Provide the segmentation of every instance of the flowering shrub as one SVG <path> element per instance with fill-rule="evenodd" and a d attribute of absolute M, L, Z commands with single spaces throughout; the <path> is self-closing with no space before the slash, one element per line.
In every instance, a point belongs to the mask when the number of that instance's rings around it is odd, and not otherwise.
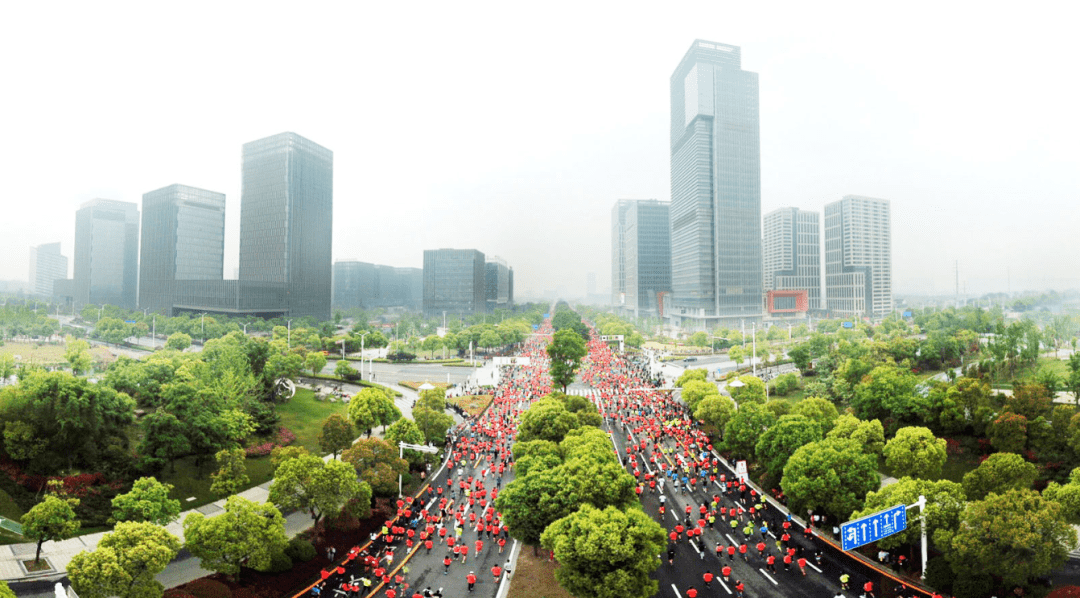
<path fill-rule="evenodd" d="M 290 444 L 297 439 L 294 433 L 284 426 L 280 426 L 277 435 L 272 439 L 256 445 L 245 448 L 246 457 L 251 458 L 265 456 L 270 454 L 274 448 Z"/>
<path fill-rule="evenodd" d="M 59 481 L 64 494 L 84 499 L 89 494 L 100 494 L 101 490 L 94 487 L 103 486 L 116 490 L 121 489 L 125 484 L 120 480 L 108 481 L 101 472 L 91 473 L 83 473 L 65 477 L 55 476 L 29 475 L 23 472 L 19 466 L 7 459 L 1 459 L 0 464 L 0 471 L 17 484 L 33 492 L 38 492 L 46 488 L 51 481 Z"/>
<path fill-rule="evenodd" d="M 963 455 L 963 450 L 958 440 L 950 438 L 946 438 L 947 446 L 947 454 L 952 455 Z"/>

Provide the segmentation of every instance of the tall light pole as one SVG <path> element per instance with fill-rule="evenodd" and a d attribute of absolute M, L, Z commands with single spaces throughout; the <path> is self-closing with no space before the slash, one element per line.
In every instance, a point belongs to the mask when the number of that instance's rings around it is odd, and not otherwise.
<path fill-rule="evenodd" d="M 756 354 L 756 323 L 752 323 L 752 353 L 751 357 L 752 369 L 752 375 L 756 376 L 756 360 L 755 362 Z"/>
<path fill-rule="evenodd" d="M 156 347 L 156 313 L 153 317 L 152 322 L 152 345 Z"/>
<path fill-rule="evenodd" d="M 291 350 L 291 319 L 290 319 L 288 320 L 287 321 L 287 350 Z"/>
<path fill-rule="evenodd" d="M 369 333 L 370 331 L 361 334 L 361 366 L 360 368 L 361 380 L 363 375 L 364 356 L 365 338 Z M 343 342 L 343 360 L 344 358 L 344 340 Z"/>
<path fill-rule="evenodd" d="M 201 329 L 202 341 L 205 346 L 205 326 L 204 322 L 205 316 L 205 312 L 204 312 L 200 314 Z"/>

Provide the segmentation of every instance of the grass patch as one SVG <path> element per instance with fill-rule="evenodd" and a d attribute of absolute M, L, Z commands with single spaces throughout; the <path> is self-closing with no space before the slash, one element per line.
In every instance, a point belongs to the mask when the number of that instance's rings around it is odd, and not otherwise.
<path fill-rule="evenodd" d="M 287 402 L 276 406 L 277 413 L 281 416 L 281 423 L 295 434 L 297 439 L 292 445 L 297 446 L 303 446 L 314 454 L 320 454 L 318 439 L 318 435 L 321 430 L 323 421 L 331 414 L 336 413 L 346 416 L 347 406 L 342 402 L 315 401 L 313 390 L 302 388 L 298 388 L 294 397 Z"/>
<path fill-rule="evenodd" d="M 390 394 L 395 397 L 403 396 L 400 392 L 382 385 L 365 380 L 349 381 L 344 381 L 335 375 L 323 374 L 312 375 L 307 373 L 302 373 L 300 377 L 304 378 L 324 380 L 339 383 L 353 384 L 365 387 L 376 388 Z"/>
<path fill-rule="evenodd" d="M 554 576 L 556 565 L 543 557 L 536 557 L 530 547 L 523 546 L 516 563 L 516 567 L 512 572 L 509 590 L 507 598 L 575 598 L 559 585 Z"/>
<path fill-rule="evenodd" d="M 409 388 L 415 391 L 419 391 L 419 387 L 424 384 L 429 384 L 437 388 L 445 389 L 451 386 L 447 383 L 443 382 L 436 382 L 424 381 L 420 382 L 412 381 L 399 381 L 397 385 Z"/>
<path fill-rule="evenodd" d="M 490 405 L 493 400 L 493 395 L 483 394 L 485 395 L 468 395 L 457 397 L 448 397 L 446 402 L 457 406 L 463 410 L 470 416 L 477 416 L 482 413 Z"/>
<path fill-rule="evenodd" d="M 8 519 L 16 522 L 20 522 L 24 512 L 9 494 L 0 489 L 0 515 Z"/>
<path fill-rule="evenodd" d="M 204 466 L 204 471 L 200 474 L 195 465 L 195 457 L 189 456 L 176 461 L 175 472 L 170 472 L 168 466 L 156 476 L 159 481 L 174 485 L 173 490 L 170 494 L 170 498 L 180 500 L 182 510 L 197 508 L 220 499 L 210 491 L 211 480 L 210 475 L 216 468 L 212 458 Z M 250 458 L 245 461 L 247 473 L 251 481 L 250 488 L 271 480 L 273 472 L 269 456 L 255 458 Z M 194 501 L 186 501 L 190 497 L 195 497 Z"/>
<path fill-rule="evenodd" d="M 8 354 L 15 358 L 15 364 L 31 363 L 44 366 L 59 365 L 66 365 L 64 354 L 66 350 L 66 344 L 32 343 L 9 341 L 0 346 L 0 354 Z M 104 347 L 96 346 L 90 348 L 89 352 L 94 362 L 106 361 L 112 359 L 112 354 Z"/>

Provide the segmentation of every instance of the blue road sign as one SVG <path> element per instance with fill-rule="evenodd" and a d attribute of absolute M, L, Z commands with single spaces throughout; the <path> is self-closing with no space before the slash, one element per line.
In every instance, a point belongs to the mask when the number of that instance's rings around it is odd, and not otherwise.
<path fill-rule="evenodd" d="M 852 322 L 842 322 L 842 327 L 845 328 L 854 328 L 854 323 Z"/>
<path fill-rule="evenodd" d="M 899 505 L 891 508 L 841 525 L 842 550 L 848 551 L 897 533 L 905 530 L 907 526 L 906 505 Z"/>
<path fill-rule="evenodd" d="M 912 311 L 904 311 L 903 313 L 903 317 L 906 318 L 911 318 L 913 314 Z"/>
<path fill-rule="evenodd" d="M 534 330 L 538 330 L 539 326 L 534 324 L 533 326 L 532 324 L 532 329 Z"/>
<path fill-rule="evenodd" d="M 135 324 L 137 322 L 134 320 L 125 320 L 125 323 L 131 324 Z"/>
<path fill-rule="evenodd" d="M 545 319 L 550 318 L 550 313 L 544 313 L 543 316 Z"/>

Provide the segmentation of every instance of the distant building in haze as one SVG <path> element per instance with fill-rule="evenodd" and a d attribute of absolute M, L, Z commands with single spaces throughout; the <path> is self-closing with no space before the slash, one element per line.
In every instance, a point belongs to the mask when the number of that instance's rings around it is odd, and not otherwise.
<path fill-rule="evenodd" d="M 763 282 L 765 291 L 805 290 L 808 298 L 807 309 L 817 311 L 822 309 L 820 245 L 820 222 L 818 213 L 787 206 L 773 211 L 763 216 Z M 773 314 L 776 306 L 767 303 L 766 310 Z M 773 297 L 789 297 L 785 293 Z"/>
<path fill-rule="evenodd" d="M 493 311 L 497 309 L 508 309 L 511 304 L 511 269 L 503 258 L 494 256 L 486 258 L 485 271 L 485 291 L 486 311 Z"/>
<path fill-rule="evenodd" d="M 333 305 L 335 309 L 370 309 L 380 307 L 400 307 L 417 311 L 421 309 L 423 284 L 422 268 L 404 268 L 373 264 L 356 260 L 342 260 L 334 263 L 333 276 Z"/>
<path fill-rule="evenodd" d="M 324 321 L 330 318 L 332 275 L 332 198 L 333 152 L 295 133 L 287 132 L 244 144 L 243 155 L 241 200 L 239 275 L 242 309 L 282 308 L 291 316 L 313 316 Z"/>
<path fill-rule="evenodd" d="M 671 76 L 671 197 L 670 210 L 672 309 L 668 315 L 674 324 L 699 329 L 740 325 L 740 320 L 759 319 L 763 311 L 761 239 L 759 99 L 757 74 L 742 70 L 740 47 L 700 40 L 695 41 Z"/>
<path fill-rule="evenodd" d="M 61 255 L 61 246 L 59 242 L 30 247 L 29 275 L 29 290 L 30 294 L 47 298 L 52 298 L 55 280 L 67 279 L 68 265 L 68 257 Z"/>
<path fill-rule="evenodd" d="M 473 249 L 438 249 L 424 251 L 423 280 L 423 313 L 428 316 L 441 315 L 444 311 L 449 315 L 461 316 L 484 312 L 486 308 L 486 261 L 484 253 Z"/>
<path fill-rule="evenodd" d="M 613 294 L 616 287 L 620 288 L 616 308 L 635 316 L 658 316 L 662 308 L 661 293 L 671 292 L 671 252 L 669 215 L 670 203 L 656 200 L 619 200 L 612 209 L 613 246 L 612 250 Z"/>
<path fill-rule="evenodd" d="M 893 311 L 891 268 L 891 237 L 890 204 L 888 200 L 849 195 L 838 201 L 826 204 L 824 217 L 825 239 L 825 306 L 832 316 L 845 316 L 881 318 Z"/>
<path fill-rule="evenodd" d="M 208 286 L 200 284 L 189 284 L 194 281 L 223 281 L 224 262 L 225 194 L 179 184 L 175 184 L 143 194 L 142 213 L 142 235 L 139 286 L 139 307 L 172 315 L 174 306 L 184 303 L 183 297 L 200 294 L 192 291 Z M 218 284 L 211 286 L 223 287 L 227 285 Z"/>
<path fill-rule="evenodd" d="M 138 206 L 134 203 L 104 199 L 95 199 L 84 203 L 76 213 L 73 279 L 54 283 L 54 295 L 73 303 L 77 309 L 89 304 L 109 304 L 128 309 L 136 308 L 138 278 L 139 216 Z"/>

